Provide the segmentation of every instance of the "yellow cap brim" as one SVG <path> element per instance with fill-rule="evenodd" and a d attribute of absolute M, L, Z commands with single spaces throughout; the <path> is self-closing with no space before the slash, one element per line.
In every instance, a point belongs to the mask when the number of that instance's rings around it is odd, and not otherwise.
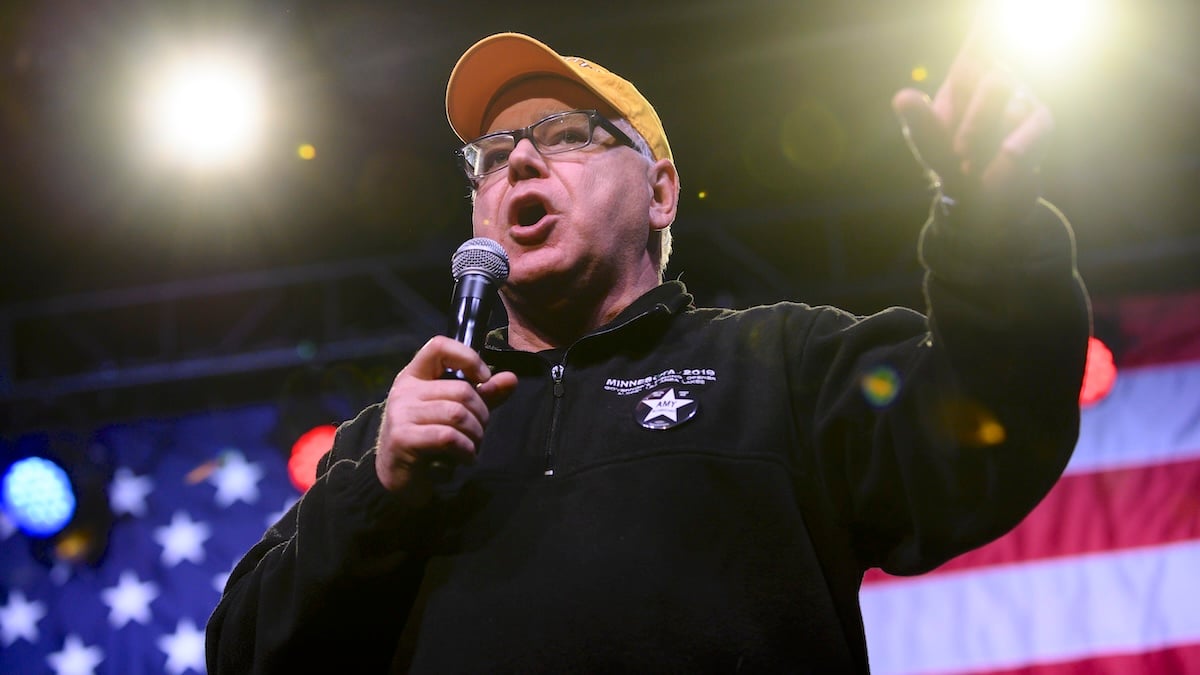
<path fill-rule="evenodd" d="M 460 58 L 453 70 L 447 87 L 446 100 L 447 115 L 451 126 L 460 139 L 466 141 L 477 137 L 484 132 L 483 123 L 487 109 L 495 98 L 509 83 L 539 73 L 560 76 L 587 86 L 561 57 L 546 45 L 528 36 L 516 33 L 500 33 L 483 39 L 467 50 Z"/>
<path fill-rule="evenodd" d="M 486 132 L 484 125 L 489 107 L 503 90 L 513 82 L 539 75 L 557 76 L 580 84 L 623 116 L 646 140 L 656 158 L 670 158 L 671 154 L 661 122 L 653 108 L 632 84 L 595 63 L 574 57 L 564 57 L 545 44 L 527 35 L 516 33 L 499 33 L 485 38 L 471 46 L 459 59 L 452 72 L 447 86 L 446 101 L 447 117 L 453 130 L 464 142 L 476 138 Z"/>

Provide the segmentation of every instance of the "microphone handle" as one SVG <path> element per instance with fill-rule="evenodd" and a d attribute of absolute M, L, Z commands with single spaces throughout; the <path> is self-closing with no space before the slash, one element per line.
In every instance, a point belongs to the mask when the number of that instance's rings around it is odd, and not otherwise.
<path fill-rule="evenodd" d="M 481 352 L 486 336 L 490 305 L 492 280 L 485 275 L 477 274 L 466 274 L 457 281 L 454 292 L 452 312 L 447 334 L 455 340 L 470 347 L 477 352 Z M 434 458 L 428 462 L 428 471 L 434 483 L 445 483 L 452 479 L 455 465 L 450 459 Z M 467 381 L 461 370 L 447 369 L 440 379 L 453 379 Z"/>

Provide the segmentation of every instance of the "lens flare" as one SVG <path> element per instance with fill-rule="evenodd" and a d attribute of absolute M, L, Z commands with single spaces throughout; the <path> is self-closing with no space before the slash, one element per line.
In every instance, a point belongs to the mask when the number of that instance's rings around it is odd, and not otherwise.
<path fill-rule="evenodd" d="M 955 400 L 944 405 L 941 411 L 941 421 L 944 429 L 957 443 L 965 447 L 978 448 L 995 446 L 1003 443 L 1007 437 L 1007 430 L 1001 421 L 988 409 L 976 402 L 968 400 Z"/>
<path fill-rule="evenodd" d="M 894 401 L 900 390 L 901 382 L 900 377 L 896 370 L 888 366 L 879 366 L 874 368 L 861 378 L 860 384 L 864 397 L 872 407 L 881 408 L 888 406 Z"/>

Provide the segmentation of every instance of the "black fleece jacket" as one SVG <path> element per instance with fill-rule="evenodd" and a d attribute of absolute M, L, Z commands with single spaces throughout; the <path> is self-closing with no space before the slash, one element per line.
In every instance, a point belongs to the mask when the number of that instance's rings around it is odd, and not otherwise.
<path fill-rule="evenodd" d="M 616 672 L 867 672 L 867 656 L 857 596 L 863 572 L 874 565 L 894 574 L 918 574 L 1008 531 L 1043 497 L 1065 467 L 1078 433 L 1078 396 L 1089 328 L 1086 296 L 1075 272 L 1070 230 L 1057 213 L 1044 204 L 995 251 L 934 218 L 922 237 L 929 316 L 898 308 L 859 318 L 836 309 L 785 303 L 739 311 L 695 308 L 681 283 L 668 282 L 642 297 L 610 324 L 559 352 L 536 354 L 509 349 L 502 330 L 491 337 L 485 359 L 520 376 L 517 391 L 491 417 L 476 466 L 461 469 L 427 509 L 409 511 L 380 487 L 372 454 L 384 408 L 377 404 L 342 426 L 314 486 L 238 565 L 208 626 L 209 672 L 611 673 Z"/>

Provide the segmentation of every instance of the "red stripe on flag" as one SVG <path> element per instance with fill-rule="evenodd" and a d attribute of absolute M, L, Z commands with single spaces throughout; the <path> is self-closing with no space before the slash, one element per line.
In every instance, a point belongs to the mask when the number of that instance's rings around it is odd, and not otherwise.
<path fill-rule="evenodd" d="M 1200 291 L 1170 295 L 1124 297 L 1113 300 L 1099 300 L 1093 305 L 1097 334 L 1116 354 L 1118 368 L 1126 368 L 1200 360 Z"/>
<path fill-rule="evenodd" d="M 1181 675 L 1189 673 L 1200 673 L 1200 644 L 1188 644 L 1170 648 L 1144 653 L 1095 656 L 1085 659 L 1049 664 L 1030 665 L 1014 669 L 979 671 L 971 671 L 971 675 L 1128 675 L 1138 673 L 1161 675 Z"/>
<path fill-rule="evenodd" d="M 962 555 L 934 570 L 931 574 L 1049 558 L 1156 545 L 1200 538 L 1200 459 L 1134 468 L 1070 475 L 1061 479 L 1045 498 L 1017 528 L 992 543 Z M 864 576 L 864 584 L 901 580 L 873 568 Z"/>

